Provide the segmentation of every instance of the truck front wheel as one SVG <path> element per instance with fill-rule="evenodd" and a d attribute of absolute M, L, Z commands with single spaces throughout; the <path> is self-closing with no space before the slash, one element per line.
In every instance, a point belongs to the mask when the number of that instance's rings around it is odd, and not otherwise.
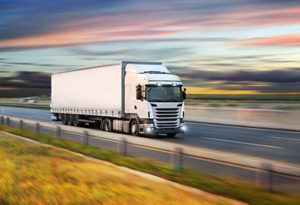
<path fill-rule="evenodd" d="M 137 121 L 135 120 L 133 120 L 130 125 L 130 131 L 131 135 L 138 136 L 139 134 L 139 126 Z"/>

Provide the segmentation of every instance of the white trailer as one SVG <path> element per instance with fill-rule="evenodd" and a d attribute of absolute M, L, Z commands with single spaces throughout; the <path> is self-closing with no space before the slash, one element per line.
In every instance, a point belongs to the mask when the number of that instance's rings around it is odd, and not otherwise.
<path fill-rule="evenodd" d="M 184 122 L 183 124 L 185 91 L 182 90 L 182 83 L 179 77 L 170 73 L 166 67 L 161 63 L 137 62 L 130 62 L 124 61 L 119 63 L 54 73 L 51 80 L 51 113 L 64 124 L 78 126 L 84 123 L 92 124 L 101 129 L 107 131 L 116 131 L 128 133 L 135 135 L 142 134 L 166 134 L 170 136 L 174 136 L 178 133 L 184 131 Z"/>

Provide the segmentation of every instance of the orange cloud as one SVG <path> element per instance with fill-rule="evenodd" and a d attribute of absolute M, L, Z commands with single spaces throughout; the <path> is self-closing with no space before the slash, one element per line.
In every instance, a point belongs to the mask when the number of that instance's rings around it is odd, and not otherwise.
<path fill-rule="evenodd" d="M 290 34 L 286 35 L 282 35 L 270 37 L 260 38 L 244 39 L 235 41 L 234 43 L 230 43 L 230 45 L 239 46 L 300 46 L 300 34 Z"/>
<path fill-rule="evenodd" d="M 254 26 L 273 25 L 277 25 L 296 24 L 300 23 L 300 7 L 289 7 L 291 8 L 273 9 L 268 9 L 252 11 L 237 12 L 218 14 L 219 15 L 214 15 L 202 22 L 202 25 L 214 28 L 226 28 L 245 27 Z"/>
<path fill-rule="evenodd" d="M 53 32 L 39 35 L 22 37 L 0 41 L 0 49 L 23 48 L 31 48 L 50 47 L 71 45 L 88 44 L 106 42 L 110 42 L 131 40 L 140 37 L 163 36 L 184 32 L 188 29 L 192 31 L 193 28 L 213 28 L 218 29 L 253 26 L 293 24 L 300 23 L 300 7 L 294 8 L 270 9 L 242 12 L 237 12 L 206 15 L 200 14 L 188 16 L 183 16 L 179 19 L 157 19 L 147 18 L 143 16 L 138 16 L 131 14 L 111 16 L 104 16 L 85 18 L 74 21 L 58 23 L 63 30 L 54 30 Z M 298 35 L 294 36 L 289 35 L 287 40 L 285 35 L 279 42 L 273 41 L 273 37 L 261 39 L 248 39 L 235 42 L 235 45 L 245 45 L 249 46 L 260 45 L 282 45 L 298 45 L 299 39 Z"/>
<path fill-rule="evenodd" d="M 153 30 L 155 29 L 150 30 L 145 28 L 142 28 L 136 31 L 132 30 L 116 31 L 103 31 L 96 29 L 84 29 L 77 31 L 73 31 L 57 32 L 49 34 L 40 35 L 0 41 L 0 45 L 7 48 L 12 47 L 27 47 L 31 48 L 38 47 L 48 47 L 59 46 L 74 45 L 95 43 L 106 42 L 112 42 L 117 39 L 119 40 L 123 38 L 141 37 L 154 36 L 162 36 L 177 33 L 183 31 L 173 30 L 168 31 L 162 30 Z"/>

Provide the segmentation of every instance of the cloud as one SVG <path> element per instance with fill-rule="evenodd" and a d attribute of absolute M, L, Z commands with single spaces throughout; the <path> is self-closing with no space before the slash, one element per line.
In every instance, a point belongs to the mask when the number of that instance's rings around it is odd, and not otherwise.
<path fill-rule="evenodd" d="M 223 71 L 192 70 L 192 71 L 183 72 L 183 68 L 171 67 L 174 71 L 174 73 L 178 74 L 183 80 L 185 86 L 189 86 L 209 89 L 211 92 L 214 91 L 222 92 L 222 91 L 244 91 L 258 93 L 300 93 L 300 68 L 297 67 L 293 68 L 287 68 L 284 70 L 277 70 L 259 71 L 253 70 L 243 71 L 244 70 Z"/>
<path fill-rule="evenodd" d="M 89 38 L 85 41 L 80 42 L 75 40 L 76 38 L 72 40 L 72 36 L 69 36 L 69 40 L 65 41 L 61 37 L 61 41 L 57 41 L 53 44 L 52 41 L 47 41 L 47 43 L 42 43 L 46 41 L 46 39 L 41 38 L 40 41 L 36 41 L 31 38 L 26 40 L 27 39 L 19 39 L 11 41 L 7 41 L 8 43 L 7 45 L 0 47 L 0 51 L 5 52 L 9 52 L 29 50 L 38 49 L 48 48 L 63 47 L 70 47 L 82 45 L 98 44 L 121 43 L 156 43 L 167 42 L 171 43 L 186 42 L 217 42 L 234 40 L 231 38 L 176 38 L 172 37 L 166 38 L 154 38 L 150 37 L 146 38 L 132 38 L 134 37 L 126 38 L 119 38 L 113 39 L 112 36 L 108 36 L 107 39 L 96 40 L 93 38 Z M 27 40 L 26 44 L 22 43 Z M 55 38 L 48 36 L 49 37 L 55 39 Z M 67 34 L 66 37 L 67 39 Z"/>
<path fill-rule="evenodd" d="M 178 73 L 181 77 L 195 79 L 203 79 L 213 81 L 229 81 L 231 82 L 238 81 L 238 82 L 245 81 L 262 82 L 279 83 L 300 82 L 300 68 L 295 68 L 293 69 L 279 70 L 257 71 L 253 70 L 249 71 L 240 70 L 236 71 L 212 71 L 198 70 L 190 71 L 187 73 Z"/>
<path fill-rule="evenodd" d="M 127 53 L 132 51 L 133 50 L 132 48 L 130 49 L 111 50 L 106 50 L 108 51 L 103 50 L 99 51 L 100 50 L 90 50 L 79 47 L 74 47 L 67 49 L 67 50 L 74 54 L 78 55 L 95 56 L 111 56 Z"/>
<path fill-rule="evenodd" d="M 11 65 L 24 65 L 35 66 L 50 67 L 56 67 L 61 66 L 63 65 L 54 64 L 50 64 L 36 63 L 20 62 L 0 62 L 0 64 Z"/>
<path fill-rule="evenodd" d="M 210 1 L 206 2 L 194 0 L 182 1 L 177 0 L 163 1 L 139 1 L 133 0 L 129 2 L 111 1 L 96 1 L 92 0 L 82 1 L 76 0 L 71 2 L 66 0 L 58 1 L 44 1 L 40 2 L 32 1 L 1 1 L 0 44 L 0 50 L 5 51 L 12 51 L 28 49 L 56 47 L 74 45 L 114 42 L 126 42 L 145 41 L 149 38 L 148 42 L 167 41 L 170 37 L 173 42 L 176 38 L 172 39 L 173 35 L 187 32 L 211 29 L 222 29 L 269 25 L 295 24 L 300 23 L 300 7 L 296 7 L 294 1 L 279 2 L 261 1 L 252 2 L 244 0 L 239 2 L 233 1 Z M 202 39 L 193 38 L 194 41 L 220 40 L 221 38 Z M 179 39 L 184 42 L 189 41 L 189 37 Z M 168 37 L 157 39 L 153 37 Z M 266 3 L 268 7 L 264 6 Z"/>
<path fill-rule="evenodd" d="M 50 74 L 46 73 L 36 72 L 20 71 L 22 72 L 18 72 L 17 75 L 10 77 L 0 77 L 0 86 L 3 87 L 9 87 L 28 88 L 50 88 L 51 86 L 51 79 Z"/>
<path fill-rule="evenodd" d="M 227 45 L 250 47 L 257 46 L 300 46 L 300 33 L 298 34 L 292 34 L 275 36 L 269 37 L 259 38 L 255 38 L 243 39 L 232 41 L 232 43 L 228 43 Z"/>

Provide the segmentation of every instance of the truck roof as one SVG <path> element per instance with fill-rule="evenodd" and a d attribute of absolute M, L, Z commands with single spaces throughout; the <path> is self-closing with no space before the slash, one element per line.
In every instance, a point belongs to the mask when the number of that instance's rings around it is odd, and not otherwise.
<path fill-rule="evenodd" d="M 162 63 L 160 62 L 147 62 L 131 61 L 123 61 L 119 62 L 108 64 L 99 65 L 90 67 L 81 68 L 68 70 L 56 72 L 51 74 L 54 75 L 64 73 L 70 72 L 83 70 L 97 68 L 101 67 L 105 67 L 117 65 L 121 65 L 122 63 L 123 67 L 124 68 L 125 68 L 127 64 L 145 65 L 162 65 Z M 140 69 L 137 69 L 141 71 L 141 67 L 142 66 L 138 66 Z M 168 69 L 167 72 L 169 72 Z"/>

